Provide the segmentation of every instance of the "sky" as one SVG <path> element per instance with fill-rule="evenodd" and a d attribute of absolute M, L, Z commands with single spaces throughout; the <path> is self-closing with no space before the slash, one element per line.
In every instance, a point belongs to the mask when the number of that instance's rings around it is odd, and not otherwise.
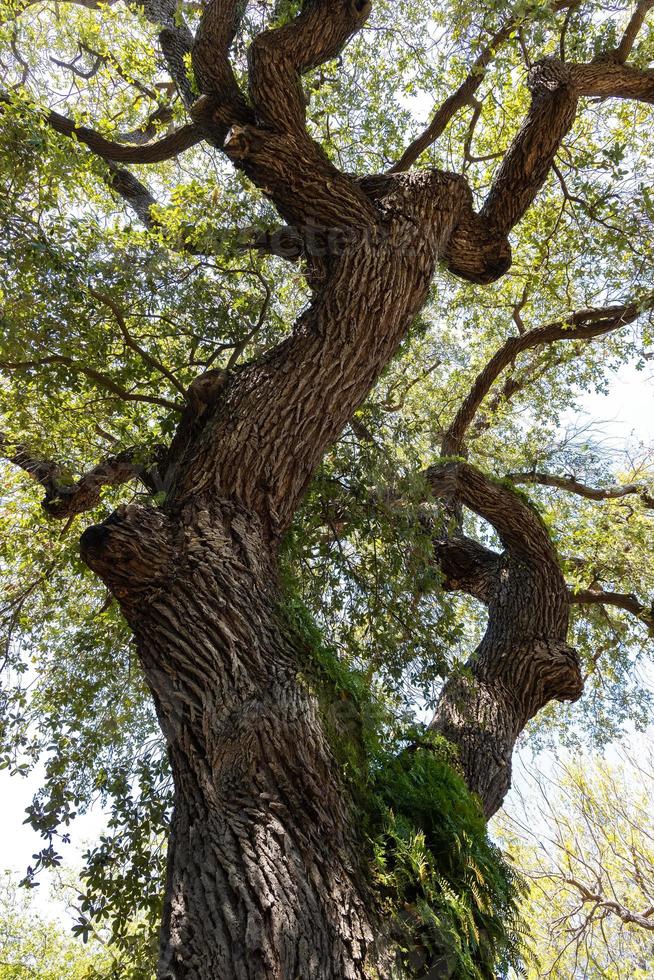
<path fill-rule="evenodd" d="M 626 364 L 615 373 L 607 394 L 589 393 L 581 397 L 579 412 L 570 412 L 561 422 L 564 427 L 580 427 L 592 421 L 603 439 L 605 448 L 619 461 L 626 449 L 636 449 L 639 443 L 654 446 L 654 367 L 638 372 L 632 364 Z M 26 778 L 0 771 L 0 872 L 6 869 L 22 879 L 33 854 L 41 847 L 40 838 L 27 826 L 23 825 L 25 810 L 39 785 L 41 771 L 37 769 Z M 77 818 L 71 828 L 72 844 L 61 846 L 67 868 L 78 868 L 81 864 L 81 856 L 87 844 L 93 842 L 105 828 L 105 814 L 98 808 L 84 816 Z M 49 893 L 48 879 L 46 875 L 35 899 L 36 908 L 66 923 L 67 915 L 64 905 L 53 900 Z M 515 793 L 524 789 L 524 783 L 517 777 Z M 654 728 L 648 737 L 654 749 Z M 522 763 L 529 767 L 529 760 L 526 756 Z M 511 793 L 506 805 L 511 808 Z"/>

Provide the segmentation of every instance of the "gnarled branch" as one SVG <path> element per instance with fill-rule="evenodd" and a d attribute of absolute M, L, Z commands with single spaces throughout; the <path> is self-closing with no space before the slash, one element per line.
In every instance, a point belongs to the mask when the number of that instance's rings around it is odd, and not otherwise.
<path fill-rule="evenodd" d="M 461 455 L 465 436 L 482 402 L 501 373 L 524 351 L 558 341 L 585 340 L 604 335 L 634 322 L 641 314 L 654 306 L 654 293 L 637 302 L 601 308 L 576 311 L 563 320 L 550 323 L 510 338 L 499 348 L 476 378 L 471 389 L 446 432 L 442 444 L 443 456 Z"/>
<path fill-rule="evenodd" d="M 204 9 L 192 51 L 192 62 L 197 83 L 202 94 L 213 96 L 214 123 L 218 122 L 218 116 L 222 115 L 221 131 L 216 135 L 221 144 L 230 125 L 237 121 L 244 122 L 253 120 L 253 115 L 237 83 L 229 57 L 229 52 L 244 12 L 245 4 L 240 0 L 211 0 Z"/>
<path fill-rule="evenodd" d="M 222 146 L 232 162 L 272 199 L 284 219 L 294 226 L 340 230 L 368 228 L 376 221 L 376 212 L 370 201 L 354 180 L 342 173 L 331 163 L 321 147 L 311 139 L 305 128 L 305 109 L 301 81 L 302 74 L 338 54 L 350 36 L 363 25 L 369 10 L 369 4 L 360 0 L 308 0 L 297 17 L 283 27 L 263 32 L 253 40 L 249 53 L 249 91 L 255 114 L 234 120 Z M 195 121 L 221 142 L 225 129 L 225 101 L 222 93 L 212 92 L 197 102 L 193 113 Z M 214 19 L 220 8 L 227 9 L 234 18 L 235 5 L 215 1 L 207 11 L 207 46 L 213 36 L 228 37 L 231 31 L 220 33 Z M 201 45 L 198 55 L 208 86 L 225 87 L 224 71 L 219 72 L 220 81 L 211 71 Z"/>
<path fill-rule="evenodd" d="M 132 448 L 104 460 L 76 481 L 72 480 L 60 464 L 37 456 L 24 445 L 14 443 L 0 432 L 0 455 L 26 472 L 45 489 L 45 496 L 42 505 L 45 512 L 51 517 L 59 519 L 70 518 L 96 507 L 100 501 L 102 488 L 126 483 L 138 477 L 151 489 L 151 484 L 145 467 L 138 461 L 139 451 Z"/>
<path fill-rule="evenodd" d="M 590 605 L 595 604 L 610 605 L 621 609 L 630 613 L 648 626 L 654 632 L 654 602 L 648 607 L 639 601 L 633 593 L 622 593 L 600 589 L 571 589 L 569 591 L 569 601 L 573 604 Z"/>
<path fill-rule="evenodd" d="M 249 85 L 250 95 L 258 117 L 268 126 L 282 130 L 304 130 L 306 104 L 301 82 L 301 75 L 338 56 L 349 38 L 359 31 L 369 16 L 371 4 L 368 0 L 308 0 L 303 5 L 302 12 L 288 24 L 276 29 L 264 32 L 254 39 L 249 54 Z"/>
<path fill-rule="evenodd" d="M 443 574 L 443 588 L 448 591 L 460 591 L 472 596 L 482 602 L 488 604 L 497 580 L 501 565 L 501 556 L 472 539 L 463 535 L 436 540 L 434 545 L 437 564 Z"/>
<path fill-rule="evenodd" d="M 436 497 L 446 497 L 457 500 L 491 524 L 497 532 L 505 548 L 517 557 L 539 562 L 555 560 L 555 551 L 548 532 L 537 511 L 514 491 L 500 482 L 492 479 L 470 464 L 461 461 L 436 464 L 428 469 L 426 474 L 431 490 Z"/>
<path fill-rule="evenodd" d="M 139 164 L 158 163 L 171 159 L 201 142 L 203 138 L 202 131 L 194 124 L 187 124 L 160 139 L 137 145 L 126 145 L 108 139 L 89 127 L 76 125 L 71 119 L 51 110 L 44 113 L 45 120 L 59 133 L 76 138 L 103 159 L 114 162 Z"/>
<path fill-rule="evenodd" d="M 432 726 L 457 746 L 469 787 L 479 794 L 488 817 L 497 811 L 510 784 L 511 756 L 515 741 L 529 719 L 551 700 L 577 700 L 584 686 L 576 652 L 567 645 L 569 599 L 554 547 L 539 515 L 514 490 L 491 479 L 466 462 L 444 462 L 429 469 L 427 475 L 433 494 L 460 502 L 496 527 L 506 552 L 495 555 L 475 542 L 458 536 L 435 546 L 435 557 L 445 575 L 445 588 L 461 589 L 488 604 L 488 624 L 483 639 L 467 663 L 465 674 L 452 673 L 442 689 Z"/>
<path fill-rule="evenodd" d="M 481 217 L 506 234 L 524 214 L 545 181 L 562 140 L 571 128 L 575 119 L 579 94 L 568 67 L 555 58 L 547 58 L 535 64 L 529 72 L 528 83 L 532 98 L 531 107 L 524 123 L 508 150 L 494 177 L 492 187 L 481 211 Z"/>
<path fill-rule="evenodd" d="M 563 476 L 535 471 L 526 471 L 507 474 L 507 478 L 514 484 L 536 484 L 564 490 L 594 501 L 600 501 L 610 499 L 617 499 L 631 495 L 638 495 L 646 508 L 654 510 L 654 498 L 649 491 L 648 483 L 635 482 L 611 486 L 603 488 L 590 486 L 579 481 L 573 476 Z"/>

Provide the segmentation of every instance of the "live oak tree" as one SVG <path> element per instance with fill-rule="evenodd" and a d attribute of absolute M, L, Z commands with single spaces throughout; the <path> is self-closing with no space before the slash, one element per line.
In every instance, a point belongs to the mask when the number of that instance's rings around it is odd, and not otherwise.
<path fill-rule="evenodd" d="M 651 173 L 654 34 L 646 22 L 651 1 L 621 11 L 599 3 L 427 4 L 314 0 L 298 3 L 27 3 L 10 1 L 2 7 L 3 345 L 3 556 L 7 671 L 5 765 L 21 767 L 44 752 L 47 780 L 29 815 L 48 842 L 37 864 L 57 863 L 56 833 L 97 793 L 113 804 L 125 874 L 113 876 L 109 838 L 90 857 L 86 915 L 113 918 L 114 935 L 129 948 L 126 904 L 158 914 L 158 832 L 168 823 L 167 771 L 174 785 L 158 963 L 158 977 L 350 977 L 408 975 L 490 976 L 511 955 L 516 888 L 483 834 L 483 820 L 496 812 L 508 790 L 514 742 L 539 712 L 553 731 L 552 702 L 575 702 L 589 688 L 576 725 L 604 737 L 627 717 L 644 720 L 649 704 L 632 671 L 652 624 L 648 521 L 653 502 L 647 454 L 636 454 L 608 483 L 606 462 L 593 444 L 561 438 L 560 419 L 583 387 L 601 387 L 610 366 L 647 356 L 652 220 Z M 421 700 L 434 716 L 422 727 L 409 713 Z M 436 107 L 422 132 L 414 121 L 435 100 Z M 167 746 L 163 763 L 150 705 Z"/>

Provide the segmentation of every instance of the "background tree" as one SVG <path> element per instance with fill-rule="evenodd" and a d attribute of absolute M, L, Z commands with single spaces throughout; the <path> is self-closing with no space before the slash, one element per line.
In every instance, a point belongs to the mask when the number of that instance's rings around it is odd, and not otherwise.
<path fill-rule="evenodd" d="M 0 977 L 4 980 L 27 980 L 32 977 L 41 980 L 80 980 L 94 976 L 110 975 L 110 960 L 99 942 L 93 940 L 85 947 L 81 946 L 55 922 L 49 920 L 35 909 L 28 893 L 19 890 L 6 873 L 0 882 Z"/>
<path fill-rule="evenodd" d="M 514 742 L 533 717 L 562 728 L 551 702 L 576 700 L 588 686 L 576 727 L 605 736 L 626 718 L 645 719 L 648 703 L 633 671 L 652 622 L 647 526 L 652 503 L 647 452 L 637 453 L 616 474 L 589 444 L 561 436 L 560 417 L 585 387 L 602 387 L 610 367 L 648 355 L 652 202 L 648 186 L 654 77 L 647 1 L 617 12 L 595 3 L 493 5 L 327 2 L 243 5 L 215 0 L 207 5 L 6 4 L 3 13 L 3 372 L 5 643 L 5 766 L 25 766 L 44 753 L 48 774 L 29 816 L 46 841 L 35 868 L 57 862 L 58 830 L 97 794 L 114 808 L 114 832 L 90 855 L 84 917 L 111 921 L 115 943 L 129 943 L 128 909 L 138 903 L 152 921 L 161 907 L 150 858 L 171 821 L 158 976 L 357 977 L 432 969 L 460 976 L 492 976 L 514 954 L 516 893 L 440 735 L 455 746 L 461 774 L 489 817 L 505 798 Z M 438 104 L 423 132 L 409 109 L 417 92 Z M 416 725 L 415 706 L 420 701 L 435 714 L 427 726 Z M 152 706 L 169 756 L 164 764 Z M 165 786 L 173 772 L 173 816 Z"/>
<path fill-rule="evenodd" d="M 645 978 L 651 974 L 654 957 L 652 938 L 654 908 L 652 898 L 654 865 L 652 816 L 650 804 L 652 781 L 651 759 L 625 756 L 613 762 L 586 757 L 574 763 L 556 763 L 551 775 L 532 778 L 536 792 L 525 797 L 500 819 L 500 833 L 512 857 L 530 883 L 527 917 L 540 962 L 530 972 L 530 977 Z"/>

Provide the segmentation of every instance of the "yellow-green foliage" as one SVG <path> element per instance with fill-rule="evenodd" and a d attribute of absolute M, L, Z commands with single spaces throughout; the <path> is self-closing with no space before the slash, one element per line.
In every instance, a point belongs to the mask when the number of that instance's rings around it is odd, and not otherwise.
<path fill-rule="evenodd" d="M 584 755 L 577 762 L 554 764 L 550 776 L 530 777 L 527 787 L 531 790 L 512 805 L 499 821 L 500 838 L 528 884 L 523 906 L 539 961 L 529 965 L 528 979 L 568 980 L 572 977 L 583 977 L 587 980 L 646 980 L 654 975 L 654 949 L 650 922 L 654 884 L 654 819 L 651 806 L 652 762 L 638 742 L 638 758 L 622 755 L 617 763 Z"/>
<path fill-rule="evenodd" d="M 27 980 L 32 977 L 38 980 L 89 980 L 93 977 L 109 977 L 111 970 L 111 957 L 107 955 L 101 943 L 97 942 L 94 937 L 85 945 L 73 938 L 64 926 L 38 912 L 30 898 L 30 893 L 21 892 L 11 883 L 9 873 L 0 879 L 0 980 Z"/>

